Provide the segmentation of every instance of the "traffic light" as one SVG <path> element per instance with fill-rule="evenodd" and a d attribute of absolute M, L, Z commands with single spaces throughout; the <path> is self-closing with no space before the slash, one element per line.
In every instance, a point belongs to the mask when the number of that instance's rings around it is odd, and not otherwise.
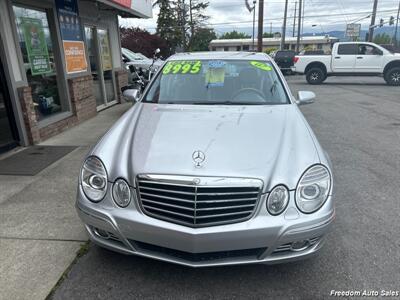
<path fill-rule="evenodd" d="M 394 16 L 391 16 L 389 21 L 389 25 L 394 25 Z"/>
<path fill-rule="evenodd" d="M 381 17 L 379 27 L 382 27 L 384 25 L 384 21 Z"/>

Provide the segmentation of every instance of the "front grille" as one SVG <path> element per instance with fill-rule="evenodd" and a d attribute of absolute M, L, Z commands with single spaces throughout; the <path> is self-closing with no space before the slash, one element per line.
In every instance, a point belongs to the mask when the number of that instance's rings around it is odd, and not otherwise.
<path fill-rule="evenodd" d="M 147 253 L 152 253 L 157 255 L 161 255 L 190 262 L 199 262 L 216 261 L 216 260 L 245 258 L 250 259 L 258 259 L 259 256 L 266 251 L 267 248 L 260 248 L 246 249 L 226 251 L 213 252 L 199 253 L 192 253 L 159 246 L 154 245 L 141 242 L 137 241 L 130 240 L 131 244 L 137 249 L 143 251 Z"/>
<path fill-rule="evenodd" d="M 240 222 L 249 219 L 255 211 L 261 191 L 262 183 L 258 180 L 251 179 L 213 178 L 195 178 L 183 176 L 170 176 L 142 175 L 137 178 L 138 193 L 140 205 L 144 213 L 150 216 L 160 219 L 192 227 L 200 227 L 232 223 Z"/>

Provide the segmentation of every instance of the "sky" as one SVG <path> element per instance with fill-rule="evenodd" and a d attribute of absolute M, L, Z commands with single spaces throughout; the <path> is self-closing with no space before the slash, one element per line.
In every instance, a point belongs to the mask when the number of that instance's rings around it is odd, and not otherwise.
<path fill-rule="evenodd" d="M 305 15 L 303 33 L 322 32 L 326 32 L 334 30 L 339 30 L 344 31 L 347 23 L 351 23 L 355 21 L 362 24 L 362 29 L 367 30 L 370 23 L 370 18 L 364 18 L 372 13 L 373 4 L 374 0 L 304 0 L 305 5 L 304 9 Z M 210 0 L 206 12 L 210 17 L 206 25 L 215 29 L 218 35 L 233 30 L 243 31 L 251 33 L 253 15 L 246 9 L 245 0 Z M 264 31 L 269 32 L 271 27 L 273 32 L 278 31 L 282 28 L 285 0 L 264 0 Z M 391 16 L 396 17 L 400 0 L 378 0 L 378 12 L 376 18 L 376 24 L 382 18 L 387 22 Z M 127 27 L 136 26 L 147 29 L 151 32 L 155 31 L 157 16 L 159 11 L 156 6 L 153 11 L 153 19 L 121 19 L 120 24 Z M 288 0 L 288 35 L 292 33 L 295 4 L 296 0 Z M 249 0 L 252 5 L 253 1 Z M 357 20 L 363 18 L 363 20 Z"/>

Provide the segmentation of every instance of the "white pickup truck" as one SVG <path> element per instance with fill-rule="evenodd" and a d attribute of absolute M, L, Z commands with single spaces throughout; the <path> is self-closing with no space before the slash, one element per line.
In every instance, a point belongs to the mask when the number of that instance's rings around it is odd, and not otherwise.
<path fill-rule="evenodd" d="M 300 55 L 294 57 L 294 65 L 291 70 L 296 73 L 305 74 L 308 84 L 320 84 L 329 76 L 383 76 L 387 84 L 394 86 L 400 86 L 400 53 L 393 53 L 380 46 L 373 43 L 365 42 L 340 42 L 333 44 L 332 55 L 305 56 Z"/>

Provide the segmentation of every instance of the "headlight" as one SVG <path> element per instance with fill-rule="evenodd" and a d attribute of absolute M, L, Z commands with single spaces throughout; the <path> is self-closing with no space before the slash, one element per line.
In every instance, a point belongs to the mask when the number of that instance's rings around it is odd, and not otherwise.
<path fill-rule="evenodd" d="M 81 172 L 81 181 L 83 190 L 85 194 L 91 201 L 96 202 L 100 202 L 104 197 L 106 193 L 107 189 L 107 173 L 105 168 L 101 160 L 96 157 L 92 156 L 92 157 L 87 158 L 83 165 Z"/>
<path fill-rule="evenodd" d="M 119 179 L 114 183 L 112 192 L 113 198 L 116 204 L 121 207 L 124 208 L 128 206 L 130 202 L 131 198 L 131 193 L 130 188 L 127 182 L 123 179 Z"/>
<path fill-rule="evenodd" d="M 285 186 L 281 185 L 277 185 L 271 192 L 268 197 L 267 202 L 267 208 L 268 212 L 272 215 L 278 215 L 282 213 L 286 208 L 288 204 L 289 200 L 289 192 L 288 190 Z"/>
<path fill-rule="evenodd" d="M 297 187 L 296 192 L 296 203 L 300 211 L 304 213 L 312 213 L 318 210 L 325 202 L 328 197 L 331 186 L 331 177 L 330 173 L 327 168 L 321 165 L 315 165 L 307 170 L 303 175 L 300 180 Z"/>

